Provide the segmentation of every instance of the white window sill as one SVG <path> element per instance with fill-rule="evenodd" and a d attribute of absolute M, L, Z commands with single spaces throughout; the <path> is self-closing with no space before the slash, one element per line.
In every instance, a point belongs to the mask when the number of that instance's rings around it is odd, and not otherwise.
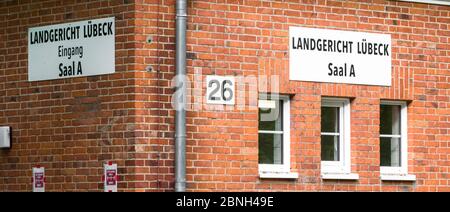
<path fill-rule="evenodd" d="M 286 172 L 260 172 L 259 174 L 259 178 L 264 179 L 297 179 L 298 177 L 298 173 Z"/>
<path fill-rule="evenodd" d="M 405 174 L 406 175 L 394 174 L 381 174 L 381 180 L 384 181 L 416 181 L 416 177 L 415 175 L 411 175 Z"/>
<path fill-rule="evenodd" d="M 322 179 L 327 180 L 359 180 L 359 174 L 351 173 L 322 173 L 321 175 Z"/>

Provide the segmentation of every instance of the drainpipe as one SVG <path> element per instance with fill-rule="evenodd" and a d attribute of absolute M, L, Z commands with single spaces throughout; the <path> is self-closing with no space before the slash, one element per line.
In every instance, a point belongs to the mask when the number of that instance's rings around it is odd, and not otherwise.
<path fill-rule="evenodd" d="M 187 0 L 176 0 L 176 83 L 177 89 L 181 89 L 181 94 L 182 100 L 179 99 L 175 101 L 176 112 L 175 117 L 175 192 L 185 192 L 186 188 L 186 113 L 185 109 L 186 99 L 186 85 L 185 81 L 186 71 L 186 36 L 187 14 Z"/>

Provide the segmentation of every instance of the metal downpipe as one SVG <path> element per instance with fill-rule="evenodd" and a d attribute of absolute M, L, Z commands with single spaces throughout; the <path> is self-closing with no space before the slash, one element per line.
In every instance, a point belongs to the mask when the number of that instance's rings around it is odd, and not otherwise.
<path fill-rule="evenodd" d="M 184 82 L 186 74 L 186 43 L 187 9 L 187 0 L 177 0 L 176 3 L 176 83 L 177 89 L 181 94 L 181 100 L 177 99 L 175 102 L 176 111 L 175 118 L 175 192 L 185 192 L 186 188 L 186 112 L 185 108 L 186 100 L 186 83 Z"/>

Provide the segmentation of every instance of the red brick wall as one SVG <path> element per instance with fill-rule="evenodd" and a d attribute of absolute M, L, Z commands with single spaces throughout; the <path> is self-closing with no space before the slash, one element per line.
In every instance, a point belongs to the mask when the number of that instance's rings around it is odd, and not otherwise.
<path fill-rule="evenodd" d="M 356 1 L 338 1 L 314 0 L 292 1 L 222 0 L 189 0 L 188 25 L 188 77 L 194 79 L 194 67 L 204 74 L 248 76 L 280 75 L 281 93 L 292 94 L 291 111 L 291 170 L 300 174 L 298 180 L 263 180 L 258 178 L 257 92 L 264 92 L 264 86 L 252 84 L 249 89 L 239 88 L 237 93 L 250 92 L 248 102 L 251 106 L 244 109 L 233 107 L 226 111 L 192 110 L 187 112 L 187 169 L 188 191 L 341 191 L 449 191 L 450 144 L 449 39 L 450 8 L 444 6 L 380 0 Z M 47 168 L 47 190 L 99 191 L 103 188 L 100 182 L 103 162 L 110 160 L 118 162 L 121 176 L 120 191 L 173 191 L 174 113 L 171 104 L 171 80 L 174 75 L 175 23 L 175 0 L 124 1 L 91 1 L 87 4 L 71 1 L 42 1 L 35 3 L 8 1 L 0 3 L 0 125 L 11 125 L 14 130 L 13 149 L 0 151 L 0 191 L 30 191 L 31 165 L 40 164 Z M 288 26 L 300 26 L 391 34 L 393 46 L 393 85 L 388 87 L 288 81 Z M 28 27 L 110 16 L 116 16 L 116 73 L 111 75 L 27 83 L 27 61 L 26 32 Z M 359 181 L 323 181 L 320 177 L 320 101 L 322 96 L 340 96 L 353 98 L 351 105 L 352 172 L 360 174 Z M 409 172 L 417 177 L 417 182 L 381 182 L 379 170 L 379 99 L 409 100 Z M 195 102 L 205 94 L 202 86 L 193 91 L 203 92 L 191 98 Z M 147 36 L 152 36 L 154 42 L 146 44 Z M 145 72 L 146 66 L 151 66 L 153 71 Z"/>
<path fill-rule="evenodd" d="M 257 107 L 244 110 L 234 110 L 225 112 L 201 111 L 188 113 L 188 188 L 192 191 L 231 190 L 261 190 L 274 191 L 291 190 L 302 191 L 319 190 L 334 191 L 338 190 L 363 191 L 450 191 L 449 158 L 450 127 L 449 92 L 449 39 L 450 7 L 379 0 L 369 1 L 191 1 L 189 15 L 188 49 L 194 55 L 189 61 L 189 73 L 194 73 L 194 67 L 202 68 L 204 74 L 234 75 L 280 75 L 281 93 L 294 94 L 291 104 L 291 169 L 300 175 L 299 180 L 262 180 L 258 178 L 257 161 Z M 288 26 L 300 26 L 391 34 L 393 45 L 393 85 L 389 87 L 288 81 Z M 320 178 L 320 106 L 321 96 L 333 96 L 352 97 L 351 112 L 352 172 L 360 174 L 359 181 L 325 181 Z M 417 182 L 381 182 L 379 170 L 379 99 L 409 100 L 409 172 L 417 176 Z M 259 86 L 259 92 L 266 91 Z"/>
<path fill-rule="evenodd" d="M 118 162 L 122 182 L 120 188 L 134 190 L 135 186 L 134 163 L 135 151 L 134 145 L 135 115 L 134 109 L 135 67 L 134 50 L 135 44 L 134 5 L 128 0 L 104 1 L 26 1 L 8 0 L 0 2 L 0 125 L 10 125 L 13 129 L 12 150 L 0 150 L 0 191 L 31 191 L 31 167 L 39 164 L 46 167 L 47 191 L 97 191 L 102 189 L 101 178 L 103 163 L 110 160 Z M 109 75 L 36 82 L 27 82 L 27 29 L 31 27 L 111 16 L 116 17 L 116 73 Z"/>

